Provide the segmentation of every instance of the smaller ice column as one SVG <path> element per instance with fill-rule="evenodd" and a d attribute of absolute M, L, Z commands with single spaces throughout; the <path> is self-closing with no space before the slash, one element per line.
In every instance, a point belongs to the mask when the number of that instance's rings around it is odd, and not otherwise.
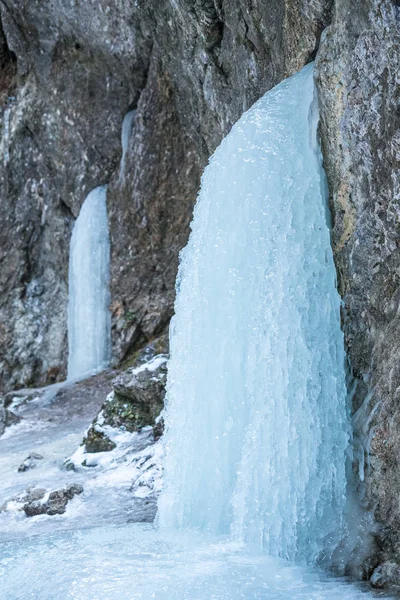
<path fill-rule="evenodd" d="M 106 368 L 109 364 L 111 351 L 111 318 L 109 308 L 110 299 L 109 290 L 110 248 L 106 199 L 107 187 L 103 186 L 95 189 L 87 196 L 74 227 L 70 245 L 69 278 L 68 332 L 69 340 L 68 379 L 75 379 Z"/>
<path fill-rule="evenodd" d="M 128 147 L 130 136 L 132 132 L 133 125 L 133 121 L 136 114 L 136 110 L 132 110 L 125 115 L 122 125 L 121 141 L 122 149 L 122 155 L 120 164 L 119 179 L 120 184 L 124 178 L 125 173 L 126 155 Z"/>

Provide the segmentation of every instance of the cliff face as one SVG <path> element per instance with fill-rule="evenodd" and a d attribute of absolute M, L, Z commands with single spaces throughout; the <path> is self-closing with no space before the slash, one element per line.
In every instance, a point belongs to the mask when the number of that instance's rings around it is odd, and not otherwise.
<path fill-rule="evenodd" d="M 314 58 L 322 32 L 326 27 L 317 57 L 317 75 L 321 113 L 321 131 L 334 220 L 333 243 L 343 304 L 343 320 L 347 349 L 357 387 L 354 397 L 354 411 L 362 405 L 356 433 L 364 446 L 372 438 L 372 452 L 361 491 L 368 506 L 374 507 L 377 519 L 382 525 L 383 561 L 398 554 L 400 467 L 396 464 L 400 449 L 400 414 L 397 397 L 400 388 L 399 255 L 399 31 L 400 9 L 398 0 L 366 0 L 360 4 L 344 0 L 178 0 L 147 1 L 65 0 L 0 0 L 1 29 L 0 40 L 2 130 L 0 150 L 0 385 L 6 387 L 44 384 L 65 377 L 67 352 L 66 315 L 69 241 L 74 221 L 87 194 L 96 186 L 107 184 L 112 249 L 111 280 L 114 361 L 119 362 L 165 330 L 172 314 L 178 253 L 186 241 L 200 177 L 208 158 L 244 110 L 270 88 Z M 136 109 L 122 176 L 120 170 L 122 121 L 126 112 Z"/>
<path fill-rule="evenodd" d="M 67 280 L 69 240 L 74 220 L 87 193 L 98 185 L 108 183 L 120 157 L 120 131 L 122 119 L 129 106 L 137 101 L 148 69 L 150 43 L 141 32 L 139 19 L 128 9 L 111 11 L 97 3 L 33 2 L 14 1 L 0 4 L 2 24 L 11 58 L 17 57 L 17 89 L 7 96 L 4 91 L 0 181 L 0 215 L 2 226 L 0 233 L 1 262 L 0 279 L 0 373 L 4 384 L 19 385 L 43 383 L 64 377 L 66 364 L 66 326 Z"/>
<path fill-rule="evenodd" d="M 339 287 L 343 300 L 343 324 L 347 350 L 355 380 L 354 409 L 357 441 L 368 451 L 357 456 L 367 477 L 360 485 L 365 504 L 373 508 L 377 522 L 383 525 L 379 535 L 383 559 L 393 556 L 400 560 L 400 406 L 400 321 L 399 312 L 400 290 L 400 178 L 400 108 L 400 7 L 398 2 L 371 0 L 356 5 L 349 0 L 336 0 L 331 26 L 324 33 L 317 60 L 317 75 L 321 112 L 321 129 L 325 162 L 329 181 L 334 222 L 332 241 L 338 273 Z M 396 578 L 400 581 L 398 566 Z"/>
<path fill-rule="evenodd" d="M 3 0 L 0 5 L 6 69 L 11 70 L 16 58 L 18 73 L 16 91 L 4 80 L 2 156 L 0 175 L 1 219 L 0 371 L 3 385 L 37 385 L 64 377 L 66 365 L 66 319 L 68 251 L 72 225 L 89 190 L 109 182 L 109 205 L 112 248 L 112 297 L 114 358 L 119 360 L 166 328 L 172 312 L 178 253 L 186 241 L 201 172 L 209 156 L 243 111 L 267 90 L 312 58 L 329 14 L 330 1 L 319 0 L 303 11 L 301 0 L 218 1 L 190 0 L 156 2 L 121 0 L 111 7 L 105 0 L 37 1 Z M 137 109 L 126 161 L 126 179 L 119 178 L 120 138 L 123 117 L 130 109 Z"/>

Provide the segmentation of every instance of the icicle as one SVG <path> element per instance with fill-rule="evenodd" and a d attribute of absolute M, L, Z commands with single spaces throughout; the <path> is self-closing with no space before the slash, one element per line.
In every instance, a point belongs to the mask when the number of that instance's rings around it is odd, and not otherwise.
<path fill-rule="evenodd" d="M 124 118 L 122 126 L 121 140 L 122 150 L 122 155 L 120 164 L 119 179 L 120 184 L 123 181 L 125 173 L 126 157 L 130 136 L 132 132 L 133 123 L 136 113 L 135 109 L 127 113 Z"/>
<path fill-rule="evenodd" d="M 70 247 L 69 280 L 68 330 L 69 340 L 68 379 L 77 378 L 105 368 L 109 364 L 111 347 L 110 335 L 109 288 L 109 272 L 110 250 L 106 201 L 106 187 L 98 187 L 87 196 L 74 227 Z"/>

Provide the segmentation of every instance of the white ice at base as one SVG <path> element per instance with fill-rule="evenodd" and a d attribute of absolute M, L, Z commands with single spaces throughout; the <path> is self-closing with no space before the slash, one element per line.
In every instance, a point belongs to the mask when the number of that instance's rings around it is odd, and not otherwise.
<path fill-rule="evenodd" d="M 75 224 L 70 245 L 69 279 L 68 330 L 69 345 L 68 374 L 69 380 L 93 373 L 107 367 L 110 361 L 111 343 L 111 318 L 109 308 L 110 301 L 109 288 L 110 250 L 106 201 L 106 189 L 104 185 L 95 189 L 87 196 Z"/>
<path fill-rule="evenodd" d="M 213 155 L 203 175 L 201 190 L 195 209 L 190 240 L 182 253 L 177 283 L 176 313 L 171 328 L 171 354 L 167 384 L 165 490 L 159 501 L 159 522 L 164 528 L 195 528 L 220 534 L 231 534 L 256 549 L 303 563 L 329 562 L 344 533 L 343 512 L 346 499 L 346 455 L 349 439 L 349 422 L 346 401 L 343 336 L 340 327 L 340 303 L 326 217 L 326 186 L 316 138 L 318 116 L 314 102 L 313 65 L 308 65 L 298 74 L 279 84 L 244 114 Z"/>
<path fill-rule="evenodd" d="M 220 539 L 197 534 L 192 532 L 160 534 L 152 526 L 135 524 L 118 527 L 102 527 L 74 532 L 54 533 L 46 538 L 38 536 L 4 545 L 0 557 L 0 573 L 2 597 L 8 600 L 24 600 L 30 598 L 45 600 L 151 600 L 360 600 L 373 597 L 363 590 L 340 580 L 332 578 L 320 571 L 293 565 L 279 559 L 257 554 L 247 555 L 241 545 L 224 538 Z"/>

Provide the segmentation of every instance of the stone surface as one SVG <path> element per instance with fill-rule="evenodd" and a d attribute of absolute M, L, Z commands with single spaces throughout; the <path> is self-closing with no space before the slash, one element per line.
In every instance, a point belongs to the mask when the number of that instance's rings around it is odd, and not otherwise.
<path fill-rule="evenodd" d="M 9 51 L 16 56 L 18 68 L 18 86 L 3 104 L 3 133 L 0 145 L 0 193 L 3 200 L 0 207 L 1 230 L 0 235 L 0 374 L 1 383 L 6 387 L 50 383 L 63 377 L 66 369 L 66 331 L 67 277 L 69 240 L 74 221 L 88 192 L 95 187 L 108 182 L 121 157 L 120 133 L 123 116 L 137 101 L 145 80 L 150 42 L 141 30 L 140 19 L 134 18 L 138 10 L 132 2 L 119 3 L 111 13 L 107 2 L 37 2 L 6 1 L 1 3 L 0 13 Z"/>
<path fill-rule="evenodd" d="M 133 433 L 148 428 L 153 430 L 153 441 L 157 440 L 162 436 L 164 424 L 160 414 L 164 407 L 165 390 L 167 370 L 167 355 L 154 355 L 154 345 L 145 348 L 137 362 L 138 366 L 133 366 L 122 372 L 113 380 L 113 391 L 109 394 L 83 440 L 84 449 L 86 453 L 93 453 L 111 451 L 116 448 L 116 443 L 109 437 L 110 431 L 117 430 Z M 141 362 L 144 357 L 151 358 L 145 362 Z M 70 468 L 68 461 L 65 468 Z"/>
<path fill-rule="evenodd" d="M 37 1 L 3 0 L 0 15 L 5 37 L 0 34 L 0 57 L 10 73 L 1 86 L 3 128 L 0 146 L 0 217 L 2 224 L 0 235 L 0 384 L 7 388 L 48 383 L 62 379 L 66 371 L 66 324 L 68 251 L 72 226 L 87 193 L 98 185 L 110 183 L 108 198 L 112 247 L 111 279 L 114 359 L 119 362 L 165 330 L 172 314 L 178 253 L 186 241 L 201 171 L 209 156 L 243 111 L 268 89 L 305 64 L 314 55 L 322 28 L 328 23 L 331 0 L 315 0 L 304 8 L 302 0 L 184 0 L 155 2 L 122 0 L 111 5 L 107 0 Z M 124 113 L 134 108 L 138 108 L 128 149 L 125 180 L 119 180 L 120 136 Z"/>
<path fill-rule="evenodd" d="M 144 427 L 154 425 L 164 406 L 165 389 L 167 370 L 167 356 L 159 355 L 143 366 L 135 369 L 130 369 L 120 375 L 113 381 L 114 395 L 113 401 L 105 404 L 103 410 L 105 422 L 114 427 L 124 426 L 129 431 L 137 431 Z"/>
<path fill-rule="evenodd" d="M 321 127 L 325 165 L 329 181 L 333 219 L 332 241 L 338 273 L 339 288 L 343 299 L 343 324 L 347 350 L 355 383 L 354 403 L 356 436 L 366 452 L 355 457 L 361 461 L 361 473 L 365 472 L 365 480 L 358 486 L 364 506 L 372 508 L 381 530 L 378 540 L 378 560 L 400 556 L 400 404 L 400 319 L 399 315 L 400 285 L 400 182 L 399 178 L 400 158 L 400 5 L 389 0 L 369 0 L 360 4 L 346 0 L 335 0 L 332 25 L 325 31 L 317 59 L 317 75 L 321 114 Z"/>
<path fill-rule="evenodd" d="M 116 444 L 110 440 L 104 432 L 98 431 L 93 425 L 88 431 L 82 442 L 84 444 L 86 452 L 91 453 L 101 452 L 115 450 Z"/>
<path fill-rule="evenodd" d="M 76 495 L 80 495 L 83 491 L 82 485 L 78 484 L 69 484 L 64 488 L 50 492 L 49 494 L 43 495 L 40 499 L 34 500 L 29 500 L 24 504 L 23 509 L 27 517 L 31 517 L 46 514 L 51 516 L 65 513 L 68 502 Z"/>
<path fill-rule="evenodd" d="M 33 468 L 36 467 L 37 463 L 38 460 L 42 460 L 43 456 L 35 452 L 31 452 L 18 468 L 18 472 L 24 472 Z"/>

